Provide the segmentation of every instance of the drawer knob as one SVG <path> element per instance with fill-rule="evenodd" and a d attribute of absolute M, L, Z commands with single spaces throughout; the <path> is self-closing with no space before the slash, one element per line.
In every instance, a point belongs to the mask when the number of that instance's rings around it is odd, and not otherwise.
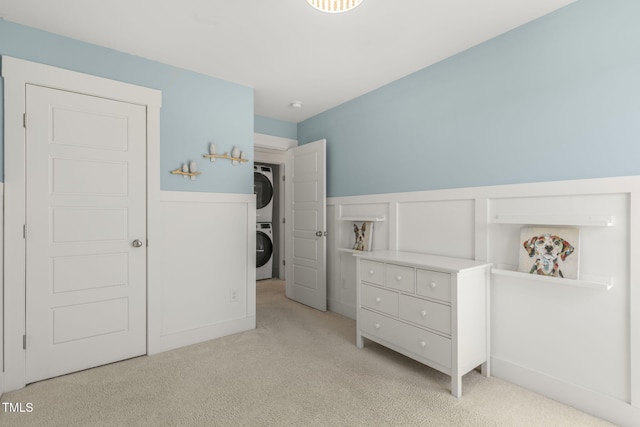
<path fill-rule="evenodd" d="M 369 272 L 368 272 L 370 276 L 373 276 L 374 274 L 374 270 L 369 270 Z"/>
<path fill-rule="evenodd" d="M 402 276 L 399 275 L 396 277 L 397 281 L 401 281 L 402 280 Z"/>
<path fill-rule="evenodd" d="M 380 303 L 381 302 L 381 298 L 380 297 L 376 297 L 375 300 L 376 303 Z"/>
<path fill-rule="evenodd" d="M 375 325 L 374 325 L 376 329 L 379 329 L 380 328 L 380 324 L 379 323 L 375 323 Z"/>
<path fill-rule="evenodd" d="M 431 287 L 429 288 L 435 289 L 437 285 L 436 284 L 435 282 L 430 282 L 429 286 Z"/>
<path fill-rule="evenodd" d="M 420 313 L 422 317 L 426 317 L 427 313 L 428 312 L 424 309 L 420 311 Z"/>
<path fill-rule="evenodd" d="M 420 344 L 421 348 L 424 348 L 422 349 L 426 348 L 427 344 L 425 341 L 421 341 Z"/>

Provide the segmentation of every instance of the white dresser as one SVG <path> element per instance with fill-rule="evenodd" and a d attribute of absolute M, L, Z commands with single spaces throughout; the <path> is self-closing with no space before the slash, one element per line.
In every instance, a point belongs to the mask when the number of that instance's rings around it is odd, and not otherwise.
<path fill-rule="evenodd" d="M 451 394 L 460 398 L 462 375 L 481 365 L 483 374 L 489 376 L 489 288 L 488 283 L 491 264 L 474 260 L 392 251 L 357 252 L 357 347 L 362 348 L 364 344 L 363 337 L 372 340 L 451 376 Z"/>

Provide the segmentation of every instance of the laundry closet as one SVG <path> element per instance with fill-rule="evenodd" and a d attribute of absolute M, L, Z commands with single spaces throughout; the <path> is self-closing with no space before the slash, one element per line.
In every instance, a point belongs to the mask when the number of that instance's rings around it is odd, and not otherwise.
<path fill-rule="evenodd" d="M 256 197 L 256 280 L 261 280 L 273 278 L 284 278 L 280 268 L 284 255 L 281 233 L 282 229 L 281 216 L 281 208 L 282 194 L 281 182 L 282 182 L 280 165 L 264 163 L 254 163 L 254 193 Z"/>

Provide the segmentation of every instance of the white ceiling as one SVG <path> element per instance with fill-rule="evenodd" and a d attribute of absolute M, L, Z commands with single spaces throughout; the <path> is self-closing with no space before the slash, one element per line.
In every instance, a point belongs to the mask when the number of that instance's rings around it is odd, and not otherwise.
<path fill-rule="evenodd" d="M 355 10 L 342 14 L 328 14 L 316 11 L 302 0 L 0 0 L 0 18 L 241 84 L 255 89 L 255 114 L 292 122 L 298 122 L 432 64 L 571 3 L 575 0 L 366 0 Z M 293 101 L 302 101 L 302 109 L 293 109 L 289 104 Z"/>

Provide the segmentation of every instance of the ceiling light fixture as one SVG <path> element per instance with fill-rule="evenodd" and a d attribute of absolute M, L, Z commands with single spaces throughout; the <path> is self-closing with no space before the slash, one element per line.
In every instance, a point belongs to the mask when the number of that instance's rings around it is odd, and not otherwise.
<path fill-rule="evenodd" d="M 339 13 L 346 12 L 355 8 L 361 4 L 363 0 L 307 0 L 307 3 L 316 9 L 328 13 Z"/>
<path fill-rule="evenodd" d="M 302 102 L 300 101 L 293 101 L 290 103 L 290 107 L 298 109 L 302 108 Z"/>

